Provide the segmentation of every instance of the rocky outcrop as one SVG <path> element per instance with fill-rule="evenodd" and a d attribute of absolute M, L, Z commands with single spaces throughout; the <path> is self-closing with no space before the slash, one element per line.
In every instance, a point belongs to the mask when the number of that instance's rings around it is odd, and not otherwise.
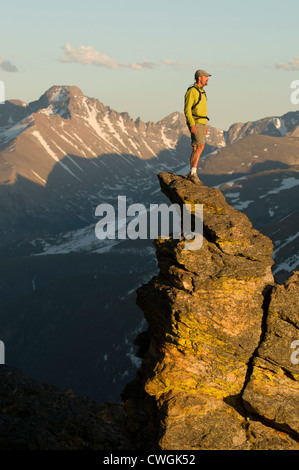
<path fill-rule="evenodd" d="M 159 176 L 161 188 L 171 201 L 181 206 L 186 203 L 203 205 L 203 244 L 199 250 L 184 250 L 184 240 L 158 239 L 155 243 L 160 272 L 147 284 L 137 290 L 137 302 L 143 311 L 148 324 L 148 331 L 138 338 L 143 362 L 134 382 L 128 385 L 123 393 L 128 417 L 127 424 L 131 440 L 137 448 L 238 450 L 269 449 L 299 449 L 299 408 L 298 393 L 299 367 L 291 358 L 293 341 L 298 339 L 299 313 L 299 276 L 296 272 L 284 286 L 276 285 L 271 272 L 273 242 L 253 228 L 247 217 L 227 204 L 220 190 L 194 184 L 185 177 L 162 172 Z"/>

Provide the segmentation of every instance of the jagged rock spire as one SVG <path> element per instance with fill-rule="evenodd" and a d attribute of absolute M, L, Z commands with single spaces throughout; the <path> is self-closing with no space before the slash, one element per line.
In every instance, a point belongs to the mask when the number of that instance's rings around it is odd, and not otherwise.
<path fill-rule="evenodd" d="M 155 243 L 160 271 L 158 275 L 138 290 L 137 302 L 144 312 L 148 325 L 148 350 L 143 355 L 143 363 L 135 381 L 124 392 L 129 418 L 129 425 L 134 440 L 164 449 L 211 449 L 215 450 L 262 449 L 299 449 L 296 439 L 298 431 L 298 375 L 287 361 L 287 354 L 291 354 L 288 344 L 292 336 L 296 339 L 298 332 L 298 276 L 291 281 L 291 288 L 276 287 L 271 272 L 272 241 L 252 227 L 248 218 L 227 204 L 224 197 L 218 189 L 193 184 L 184 176 L 161 172 L 159 178 L 162 190 L 173 203 L 203 204 L 203 226 L 204 238 L 202 247 L 195 251 L 184 250 L 184 240 L 160 239 Z M 283 337 L 284 355 L 273 354 L 275 333 Z M 284 299 L 280 307 L 280 324 L 272 328 L 276 313 L 277 295 Z M 292 334 L 286 316 L 286 310 L 291 308 Z M 148 421 L 144 418 L 146 409 L 148 414 Z"/>

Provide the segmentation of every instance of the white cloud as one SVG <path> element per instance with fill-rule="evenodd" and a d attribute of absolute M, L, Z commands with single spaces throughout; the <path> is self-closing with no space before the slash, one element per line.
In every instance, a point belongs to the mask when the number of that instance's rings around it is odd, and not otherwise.
<path fill-rule="evenodd" d="M 18 72 L 18 71 L 17 67 L 8 60 L 0 60 L 0 69 L 7 72 Z"/>
<path fill-rule="evenodd" d="M 280 62 L 276 63 L 276 68 L 282 69 L 290 71 L 295 71 L 299 70 L 299 58 L 298 56 L 291 59 L 290 59 L 288 63 L 282 63 Z"/>
<path fill-rule="evenodd" d="M 185 68 L 191 68 L 193 67 L 189 64 L 184 63 L 180 61 L 176 61 L 165 59 L 161 59 L 161 62 L 165 65 L 172 67 Z"/>
<path fill-rule="evenodd" d="M 136 70 L 151 69 L 156 68 L 155 64 L 143 58 L 140 63 L 132 63 L 130 64 L 118 62 L 106 55 L 100 52 L 92 46 L 80 46 L 76 48 L 72 48 L 68 43 L 63 47 L 64 51 L 64 56 L 59 59 L 60 62 L 67 63 L 77 63 L 85 65 L 88 64 L 114 69 L 128 68 Z"/>
<path fill-rule="evenodd" d="M 83 64 L 91 64 L 104 67 L 111 68 L 119 68 L 118 63 L 104 54 L 97 51 L 94 47 L 90 46 L 80 46 L 76 48 L 72 48 L 69 43 L 64 46 L 64 56 L 58 60 L 65 63 L 72 62 Z"/>
<path fill-rule="evenodd" d="M 127 64 L 123 64 L 123 67 L 126 67 L 137 70 L 148 69 L 155 69 L 156 67 L 156 65 L 146 59 L 142 59 L 142 62 L 138 63 Z"/>

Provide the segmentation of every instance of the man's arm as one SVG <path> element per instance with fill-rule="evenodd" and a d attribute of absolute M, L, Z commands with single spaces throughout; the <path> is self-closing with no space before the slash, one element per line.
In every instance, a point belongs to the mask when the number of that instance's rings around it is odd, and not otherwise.
<path fill-rule="evenodd" d="M 185 99 L 184 113 L 186 117 L 187 123 L 192 133 L 196 134 L 196 128 L 195 121 L 192 115 L 192 107 L 195 103 L 195 94 L 196 90 L 192 88 L 186 92 Z"/>

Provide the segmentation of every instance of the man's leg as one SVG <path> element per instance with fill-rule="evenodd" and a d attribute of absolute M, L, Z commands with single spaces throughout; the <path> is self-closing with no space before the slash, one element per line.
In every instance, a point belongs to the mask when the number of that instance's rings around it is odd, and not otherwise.
<path fill-rule="evenodd" d="M 192 182 L 196 183 L 200 183 L 197 173 L 197 168 L 199 161 L 201 155 L 203 151 L 205 143 L 206 130 L 206 126 L 202 124 L 196 124 L 196 132 L 194 133 L 191 132 L 191 142 L 193 149 L 190 159 L 190 169 L 188 177 Z"/>
<path fill-rule="evenodd" d="M 204 144 L 200 144 L 198 145 L 193 147 L 193 150 L 190 159 L 190 168 L 191 172 L 196 173 L 196 172 L 200 157 L 202 153 L 204 148 Z"/>

